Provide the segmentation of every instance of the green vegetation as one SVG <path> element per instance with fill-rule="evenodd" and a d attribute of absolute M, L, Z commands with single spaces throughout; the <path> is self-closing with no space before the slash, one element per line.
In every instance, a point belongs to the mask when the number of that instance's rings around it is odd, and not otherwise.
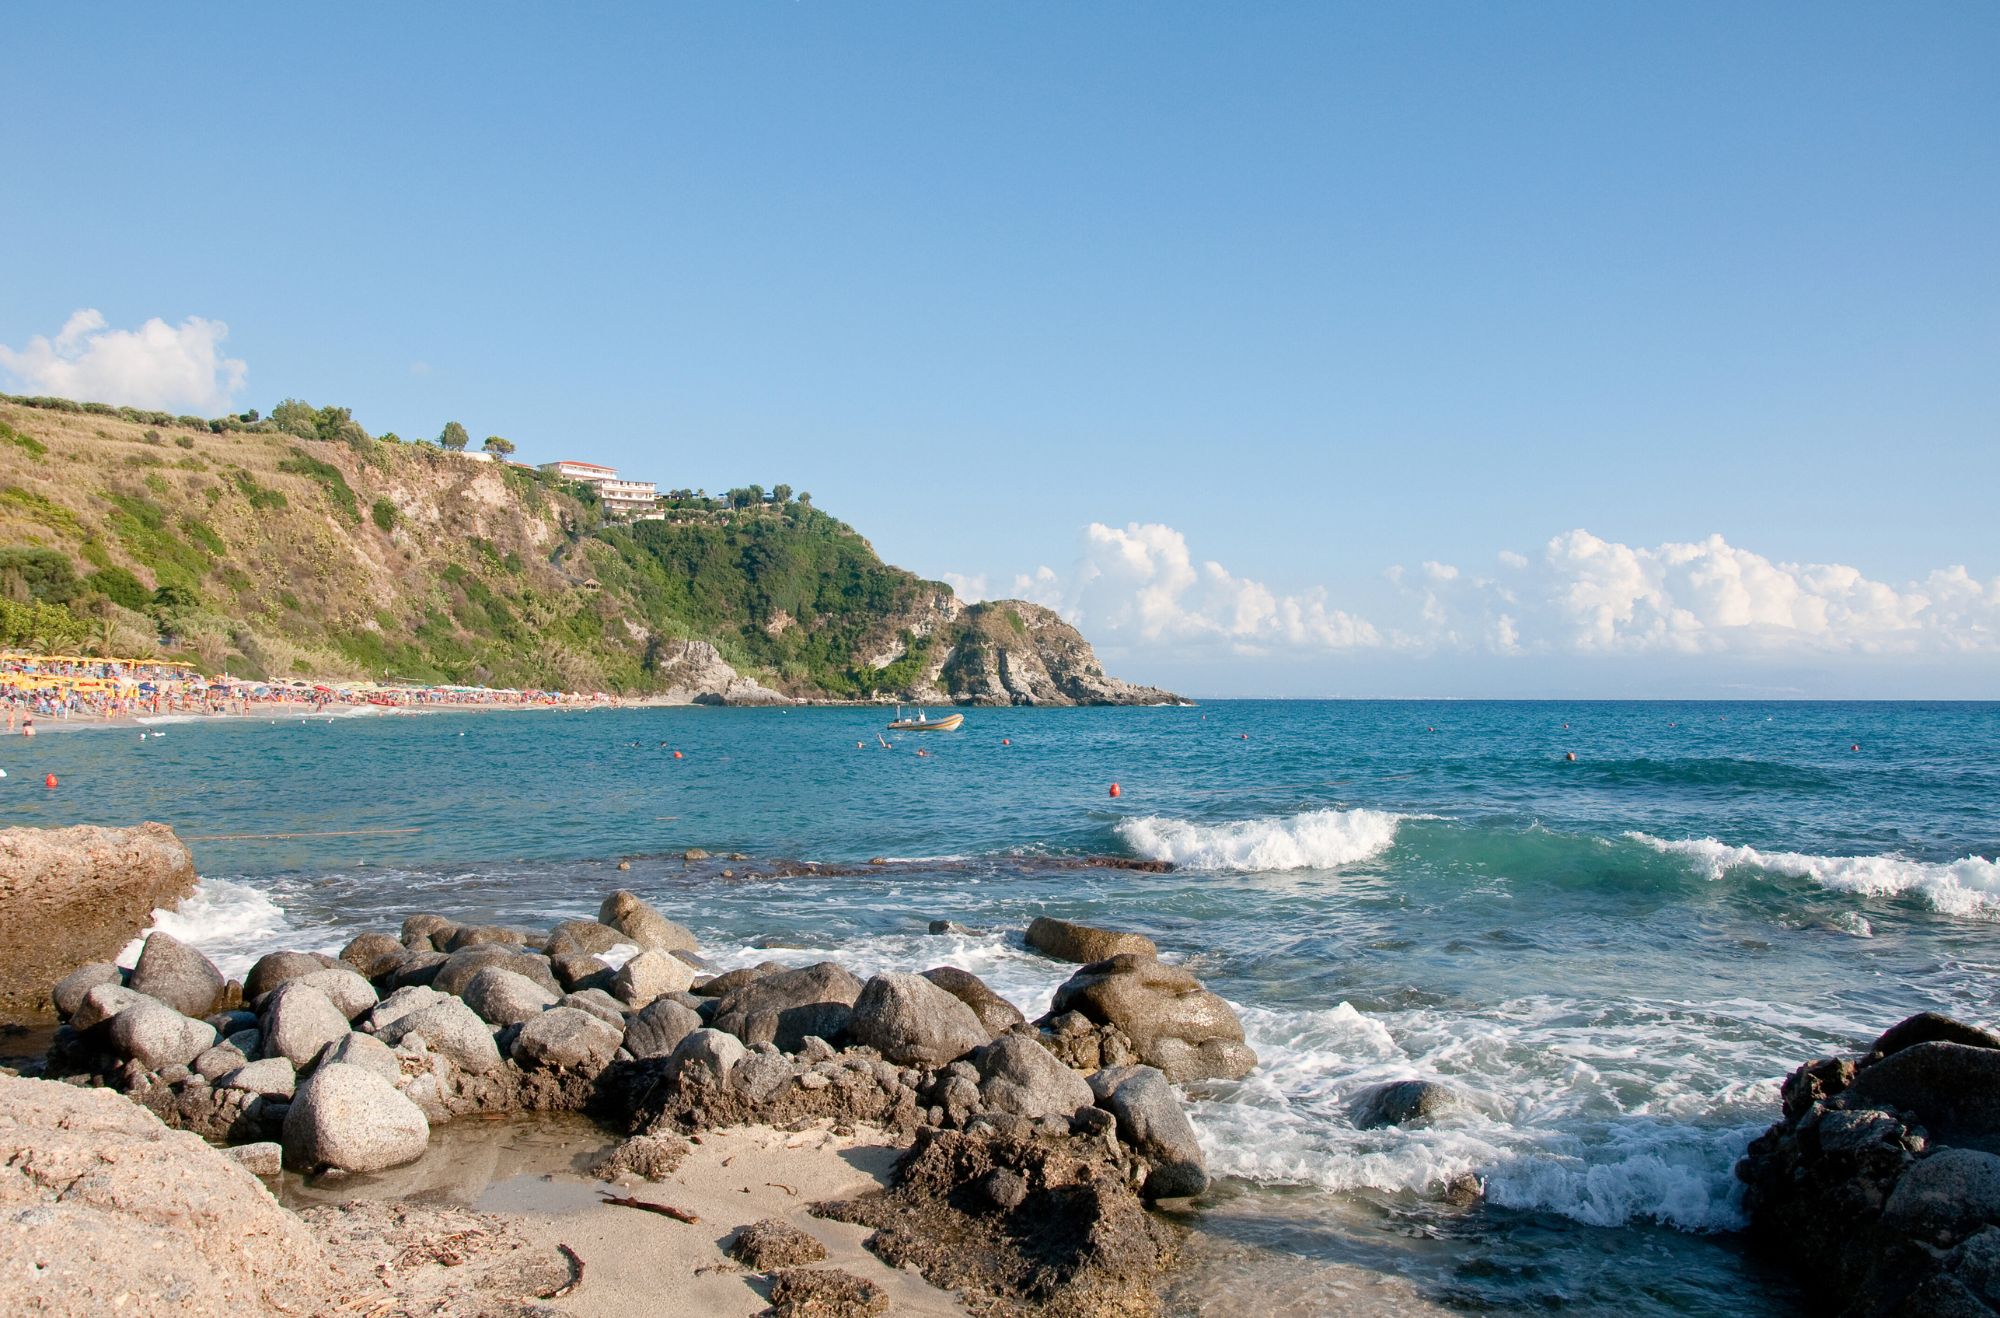
<path fill-rule="evenodd" d="M 377 527 L 386 533 L 394 530 L 398 515 L 395 505 L 386 498 L 377 498 L 371 506 L 371 517 Z"/>
<path fill-rule="evenodd" d="M 334 504 L 350 522 L 359 523 L 361 516 L 357 497 L 338 467 L 320 460 L 301 450 L 297 450 L 278 464 L 280 471 L 306 476 L 323 486 Z"/>
<path fill-rule="evenodd" d="M 0 422 L 0 441 L 16 445 L 25 450 L 34 457 L 39 458 L 46 455 L 48 447 L 33 437 L 19 431 L 4 422 Z"/>
<path fill-rule="evenodd" d="M 470 437 L 464 426 L 456 421 L 448 421 L 442 430 L 438 443 L 444 449 L 455 452 L 462 452 L 467 447 Z"/>

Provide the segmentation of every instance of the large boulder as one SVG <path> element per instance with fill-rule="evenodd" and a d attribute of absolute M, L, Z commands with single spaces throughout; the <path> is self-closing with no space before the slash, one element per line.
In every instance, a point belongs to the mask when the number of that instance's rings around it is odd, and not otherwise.
<path fill-rule="evenodd" d="M 459 926 L 457 922 L 433 913 L 418 913 L 405 918 L 400 930 L 401 941 L 412 950 L 430 950 L 442 952 Z"/>
<path fill-rule="evenodd" d="M 1086 965 L 1058 989 L 1051 1008 L 1051 1018 L 1073 1010 L 1096 1024 L 1117 1028 L 1132 1042 L 1142 1061 L 1161 1070 L 1175 1084 L 1213 1078 L 1240 1079 L 1256 1066 L 1256 1055 L 1245 1046 L 1242 1025 L 1226 1001 L 1205 989 L 1197 978 L 1182 968 L 1166 965 L 1148 956 L 1123 952 L 1107 960 Z"/>
<path fill-rule="evenodd" d="M 239 1089 L 255 1095 L 289 1098 L 294 1094 L 297 1082 L 297 1073 L 290 1061 L 281 1056 L 248 1063 L 216 1079 L 213 1083 L 216 1089 Z"/>
<path fill-rule="evenodd" d="M 1937 1249 L 1948 1249 L 1987 1227 L 2000 1224 L 2000 1157 L 1975 1149 L 1945 1148 L 1917 1161 L 1899 1180 L 1883 1208 L 1878 1230 Z"/>
<path fill-rule="evenodd" d="M 0 1075 L 0 1221 L 5 1223 L 0 1307 L 22 1314 L 236 1315 L 320 1312 L 329 1307 L 327 1263 L 310 1229 L 246 1171 L 192 1133 L 168 1129 L 154 1114 L 112 1091 Z"/>
<path fill-rule="evenodd" d="M 114 982 L 94 985 L 85 991 L 81 1000 L 70 1016 L 69 1023 L 72 1029 L 80 1033 L 94 1029 L 124 1011 L 136 1006 L 157 1001 Z"/>
<path fill-rule="evenodd" d="M 743 1043 L 734 1035 L 712 1028 L 702 1028 L 693 1031 L 680 1041 L 669 1056 L 663 1075 L 668 1082 L 687 1084 L 699 1083 L 718 1084 L 727 1081 L 733 1069 L 749 1055 Z"/>
<path fill-rule="evenodd" d="M 140 955 L 127 982 L 130 988 L 159 1000 L 185 1016 L 202 1018 L 217 1009 L 225 984 L 224 976 L 203 954 L 163 931 L 155 931 L 147 935 Z"/>
<path fill-rule="evenodd" d="M 1156 958 L 1158 947 L 1149 939 L 1136 933 L 1113 931 L 1050 917 L 1037 917 L 1029 926 L 1024 939 L 1029 947 L 1055 959 L 1084 964 L 1102 961 L 1121 954 L 1133 954 Z"/>
<path fill-rule="evenodd" d="M 94 962 L 74 970 L 55 985 L 51 995 L 57 1015 L 66 1022 L 73 1017 L 81 1005 L 84 997 L 91 989 L 103 985 L 123 985 L 123 974 L 114 962 Z"/>
<path fill-rule="evenodd" d="M 0 828 L 0 1024 L 45 1022 L 54 1019 L 49 988 L 78 967 L 112 960 L 151 921 L 155 908 L 175 908 L 193 889 L 196 879 L 192 855 L 165 825 L 151 823 L 132 828 L 75 827 L 58 829 Z"/>
<path fill-rule="evenodd" d="M 863 985 L 855 976 L 831 961 L 761 976 L 724 995 L 710 1024 L 749 1044 L 770 1042 L 787 1052 L 796 1052 L 811 1035 L 836 1043 L 844 1034 Z"/>
<path fill-rule="evenodd" d="M 148 1001 L 121 1012 L 110 1020 L 109 1034 L 114 1050 L 152 1072 L 171 1066 L 187 1066 L 216 1042 L 216 1032 L 211 1025 L 185 1017 L 164 1004 Z"/>
<path fill-rule="evenodd" d="M 867 982 L 854 1004 L 847 1032 L 852 1043 L 875 1048 L 891 1063 L 928 1068 L 939 1067 L 989 1042 L 990 1035 L 969 1006 L 922 975 L 893 973 L 876 975 Z"/>
<path fill-rule="evenodd" d="M 1852 1110 L 1866 1108 L 1912 1113 L 1935 1142 L 1981 1147 L 2000 1153 L 2000 1050 L 1955 1042 L 1934 1041 L 1909 1045 L 1860 1070 L 1846 1090 L 1831 1101 L 1833 1106 Z"/>
<path fill-rule="evenodd" d="M 333 1169 L 351 1172 L 378 1171 L 415 1161 L 426 1149 L 430 1125 L 421 1110 L 378 1073 L 364 1067 L 342 1063 L 321 1066 L 297 1089 L 283 1124 L 285 1164 L 302 1171 Z"/>
<path fill-rule="evenodd" d="M 622 1031 L 626 1028 L 629 1013 L 625 1004 L 604 990 L 598 989 L 586 989 L 581 991 L 565 994 L 555 1005 L 575 1008 L 589 1012 Z"/>
<path fill-rule="evenodd" d="M 262 1036 L 260 1050 L 263 1057 L 285 1057 L 296 1067 L 303 1068 L 310 1064 L 323 1048 L 344 1038 L 351 1031 L 348 1017 L 319 989 L 295 981 L 286 983 L 265 999 L 261 1015 Z"/>
<path fill-rule="evenodd" d="M 1150 1167 L 1141 1193 L 1151 1199 L 1199 1195 L 1208 1185 L 1204 1155 L 1194 1129 L 1170 1083 L 1160 1071 L 1147 1065 L 1101 1069 L 1087 1079 L 1097 1105 L 1113 1113 L 1120 1138 L 1141 1155 Z"/>
<path fill-rule="evenodd" d="M 632 1008 L 642 1008 L 663 995 L 684 992 L 691 986 L 694 975 L 693 968 L 669 951 L 647 949 L 630 958 L 614 975 L 609 992 Z"/>
<path fill-rule="evenodd" d="M 355 937 L 343 948 L 338 959 L 345 963 L 366 979 L 373 980 L 391 972 L 406 959 L 409 950 L 394 936 L 380 932 L 365 932 Z"/>
<path fill-rule="evenodd" d="M 351 1021 L 372 1010 L 378 1004 L 379 996 L 371 984 L 356 971 L 344 966 L 340 968 L 326 968 L 300 977 L 289 982 L 314 988 L 325 994 L 343 1014 Z"/>
<path fill-rule="evenodd" d="M 378 1035 L 391 1024 L 402 1017 L 445 1000 L 449 996 L 426 986 L 409 986 L 396 990 L 385 997 L 356 1023 L 356 1028 L 365 1032 Z"/>
<path fill-rule="evenodd" d="M 576 1008 L 557 1007 L 526 1022 L 512 1044 L 512 1055 L 523 1067 L 534 1066 L 595 1076 L 610 1063 L 622 1042 L 622 1031 L 590 1013 Z"/>
<path fill-rule="evenodd" d="M 394 1050 L 373 1036 L 359 1033 L 351 1033 L 332 1047 L 322 1058 L 321 1065 L 338 1064 L 356 1065 L 375 1072 L 394 1085 L 399 1085 L 402 1079 L 401 1065 Z"/>
<path fill-rule="evenodd" d="M 982 1108 L 1034 1119 L 1049 1117 L 1069 1118 L 1079 1109 L 1092 1106 L 1096 1100 L 1090 1085 L 1082 1075 L 1065 1065 L 1036 1040 L 1024 1034 L 1008 1034 L 975 1052 L 970 1060 L 979 1075 L 978 1088 Z"/>
<path fill-rule="evenodd" d="M 598 921 L 619 931 L 626 940 L 642 949 L 698 951 L 699 944 L 689 930 L 666 917 L 631 891 L 620 889 L 606 897 L 599 910 Z"/>
<path fill-rule="evenodd" d="M 1015 1026 L 1025 1023 L 1025 1017 L 1020 1010 L 985 984 L 978 976 L 957 967 L 944 966 L 922 971 L 923 977 L 952 995 L 969 1007 L 985 1029 L 989 1039 L 996 1038 Z"/>
<path fill-rule="evenodd" d="M 423 1038 L 430 1051 L 444 1057 L 468 1072 L 484 1073 L 499 1067 L 503 1063 L 492 1033 L 484 1022 L 461 1000 L 447 996 L 432 1004 L 398 1017 L 374 1032 L 376 1038 L 392 1047 L 414 1036 Z"/>
<path fill-rule="evenodd" d="M 500 964 L 484 966 L 467 984 L 462 995 L 465 1003 L 487 1023 L 502 1026 L 520 1024 L 541 1013 L 556 1002 L 558 995 L 529 979 Z"/>
<path fill-rule="evenodd" d="M 438 991 L 455 995 L 462 994 L 474 976 L 488 966 L 496 965 L 528 978 L 558 996 L 562 990 L 546 959 L 523 952 L 519 947 L 506 944 L 477 944 L 451 953 L 438 968 L 429 985 Z"/>
<path fill-rule="evenodd" d="M 443 941 L 442 950 L 451 953 L 480 946 L 509 946 L 519 949 L 527 943 L 527 935 L 521 930 L 495 925 L 460 925 Z"/>
<path fill-rule="evenodd" d="M 245 1002 L 254 1004 L 287 982 L 327 969 L 325 962 L 316 954 L 287 950 L 269 953 L 259 958 L 245 978 L 243 992 Z"/>
<path fill-rule="evenodd" d="M 553 926 L 544 945 L 545 952 L 552 958 L 567 954 L 596 954 L 606 952 L 622 944 L 636 944 L 632 938 L 612 926 L 593 920 L 566 920 Z"/>
<path fill-rule="evenodd" d="M 701 1017 L 674 999 L 663 998 L 656 1000 L 627 1019 L 622 1046 L 637 1060 L 669 1056 L 687 1036 L 702 1028 Z"/>

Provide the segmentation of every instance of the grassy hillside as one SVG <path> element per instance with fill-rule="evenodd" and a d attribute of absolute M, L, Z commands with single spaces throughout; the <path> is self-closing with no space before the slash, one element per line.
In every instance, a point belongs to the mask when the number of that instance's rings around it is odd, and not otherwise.
<path fill-rule="evenodd" d="M 863 656 L 908 630 L 901 619 L 949 590 L 887 565 L 845 524 L 802 503 L 734 510 L 702 503 L 666 523 L 606 526 L 592 500 L 538 472 L 466 459 L 431 446 L 369 438 L 350 423 L 314 440 L 263 426 L 222 431 L 196 418 L 126 417 L 0 402 L 0 644 L 178 655 L 246 676 L 342 675 L 643 692 L 654 688 L 652 660 L 666 640 L 707 639 L 736 667 L 771 678 L 793 694 L 861 695 L 895 691 L 896 672 L 879 673 Z"/>

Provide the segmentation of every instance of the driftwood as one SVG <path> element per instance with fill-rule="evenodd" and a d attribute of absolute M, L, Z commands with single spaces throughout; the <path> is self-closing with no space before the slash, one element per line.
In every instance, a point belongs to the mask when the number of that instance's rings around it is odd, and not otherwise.
<path fill-rule="evenodd" d="M 607 1204 L 643 1210 L 662 1215 L 687 1224 L 698 1224 L 700 1220 L 697 1215 L 669 1205 L 647 1201 L 631 1196 L 615 1196 L 607 1195 L 600 1201 Z"/>
<path fill-rule="evenodd" d="M 558 1243 L 557 1250 L 570 1264 L 570 1273 L 569 1280 L 552 1290 L 539 1295 L 535 1298 L 542 1300 L 552 1300 L 562 1298 L 576 1291 L 582 1284 L 584 1277 L 584 1263 L 578 1254 L 568 1245 Z"/>

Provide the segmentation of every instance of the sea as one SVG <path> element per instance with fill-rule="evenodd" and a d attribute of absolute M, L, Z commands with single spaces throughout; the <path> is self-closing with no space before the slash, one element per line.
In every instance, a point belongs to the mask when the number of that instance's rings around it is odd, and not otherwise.
<path fill-rule="evenodd" d="M 1178 1313 L 1378 1312 L 1787 1314 L 1803 1303 L 1790 1278 L 1749 1248 L 1734 1161 L 1776 1114 L 1780 1080 L 1803 1060 L 1863 1047 L 1889 1023 L 1926 1008 L 1989 1024 L 2000 1018 L 2000 704 L 1219 701 L 1169 709 L 971 709 L 960 733 L 887 734 L 885 710 L 688 708 L 173 721 L 0 739 L 0 820 L 13 825 L 166 821 L 190 841 L 202 880 L 193 898 L 157 921 L 237 972 L 279 946 L 330 950 L 416 911 L 534 926 L 593 913 L 606 891 L 627 885 L 693 929 L 721 965 L 837 959 L 861 974 L 952 964 L 976 972 L 1034 1017 L 1072 969 L 1026 950 L 1021 932 L 1042 914 L 1144 932 L 1236 1006 L 1261 1064 L 1244 1080 L 1185 1091 L 1216 1185 L 1176 1220 L 1188 1262 L 1169 1298 Z M 1463 1100 L 1429 1125 L 1359 1130 L 1353 1109 L 1370 1086 L 1414 1077 L 1444 1082 Z M 1070 864 L 1094 856 L 1170 862 L 1168 873 Z M 1469 1174 L 1485 1187 L 1475 1206 L 1454 1206 L 1445 1187 Z"/>

